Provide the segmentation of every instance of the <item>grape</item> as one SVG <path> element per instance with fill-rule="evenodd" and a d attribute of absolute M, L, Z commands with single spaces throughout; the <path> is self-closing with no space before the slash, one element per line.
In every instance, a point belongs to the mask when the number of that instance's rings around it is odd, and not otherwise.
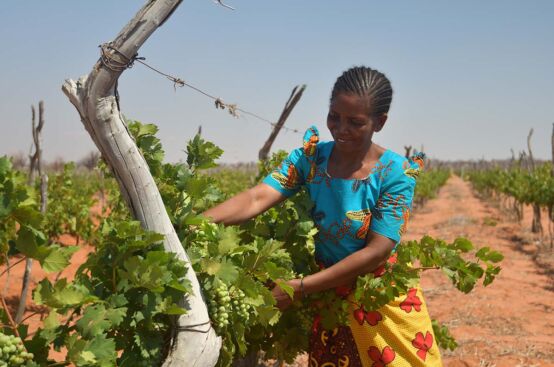
<path fill-rule="evenodd" d="M 229 295 L 229 291 L 226 285 L 221 282 L 216 282 L 214 290 L 209 299 L 208 306 L 209 311 L 216 330 L 220 334 L 224 331 L 225 327 L 229 325 L 229 315 L 227 312 L 231 306 L 231 299 Z"/>
<path fill-rule="evenodd" d="M 314 318 L 314 312 L 312 308 L 308 307 L 304 307 L 297 309 L 296 314 L 299 320 L 301 328 L 306 331 L 311 330 L 313 324 Z"/>
<path fill-rule="evenodd" d="M 239 289 L 233 288 L 231 295 L 233 298 L 233 311 L 238 317 L 241 322 L 248 322 L 252 308 L 253 307 L 245 303 L 244 304 L 245 296 L 243 291 Z"/>
<path fill-rule="evenodd" d="M 235 322 L 247 323 L 253 310 L 252 306 L 244 302 L 246 297 L 243 291 L 233 286 L 229 287 L 222 282 L 217 281 L 208 299 L 208 309 L 215 328 L 219 334 L 223 334 L 228 326 Z"/>
<path fill-rule="evenodd" d="M 23 366 L 28 361 L 32 360 L 34 356 L 32 353 L 27 353 L 23 344 L 21 338 L 10 335 L 6 335 L 0 332 L 0 367 L 9 366 Z"/>

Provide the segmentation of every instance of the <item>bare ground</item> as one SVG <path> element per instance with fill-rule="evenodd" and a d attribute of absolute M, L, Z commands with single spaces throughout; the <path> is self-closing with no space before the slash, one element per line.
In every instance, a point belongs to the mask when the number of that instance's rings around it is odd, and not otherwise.
<path fill-rule="evenodd" d="M 436 199 L 431 201 L 412 218 L 407 239 L 418 239 L 426 234 L 447 240 L 462 236 L 469 238 L 478 247 L 488 246 L 503 253 L 502 270 L 495 282 L 488 287 L 479 286 L 467 296 L 456 290 L 439 271 L 426 272 L 423 276 L 422 284 L 432 318 L 447 324 L 460 346 L 453 352 L 443 351 L 443 362 L 447 366 L 554 366 L 554 292 L 553 271 L 554 259 L 552 250 L 544 248 L 530 232 L 531 212 L 527 209 L 522 224 L 509 219 L 508 213 L 502 212 L 494 203 L 479 199 L 473 194 L 469 185 L 458 177 L 452 177 L 441 191 Z M 542 224 L 546 229 L 547 222 L 545 217 Z"/>

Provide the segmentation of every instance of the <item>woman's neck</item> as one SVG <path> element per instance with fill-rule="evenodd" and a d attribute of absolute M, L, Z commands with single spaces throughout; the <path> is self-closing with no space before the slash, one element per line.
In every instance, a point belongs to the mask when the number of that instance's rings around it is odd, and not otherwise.
<path fill-rule="evenodd" d="M 364 149 L 354 150 L 350 151 L 338 149 L 336 145 L 333 148 L 329 160 L 327 170 L 330 175 L 337 178 L 364 178 L 368 176 L 372 169 L 377 163 L 385 150 L 384 148 L 376 144 L 372 143 L 370 146 Z"/>

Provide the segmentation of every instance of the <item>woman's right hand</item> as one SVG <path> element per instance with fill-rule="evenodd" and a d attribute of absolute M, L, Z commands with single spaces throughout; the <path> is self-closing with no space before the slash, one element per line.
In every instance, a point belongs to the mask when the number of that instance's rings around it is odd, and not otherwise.
<path fill-rule="evenodd" d="M 272 294 L 276 301 L 276 307 L 283 311 L 291 305 L 295 299 L 301 297 L 301 279 L 293 279 L 285 283 L 285 284 L 292 287 L 294 291 L 293 299 L 278 285 L 275 285 L 272 290 Z"/>

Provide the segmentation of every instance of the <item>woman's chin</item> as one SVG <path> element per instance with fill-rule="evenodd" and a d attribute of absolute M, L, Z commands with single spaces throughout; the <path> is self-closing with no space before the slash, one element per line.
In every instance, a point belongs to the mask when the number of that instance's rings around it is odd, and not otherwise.
<path fill-rule="evenodd" d="M 335 148 L 340 151 L 354 151 L 360 148 L 353 143 L 354 142 L 347 141 L 335 140 Z"/>

